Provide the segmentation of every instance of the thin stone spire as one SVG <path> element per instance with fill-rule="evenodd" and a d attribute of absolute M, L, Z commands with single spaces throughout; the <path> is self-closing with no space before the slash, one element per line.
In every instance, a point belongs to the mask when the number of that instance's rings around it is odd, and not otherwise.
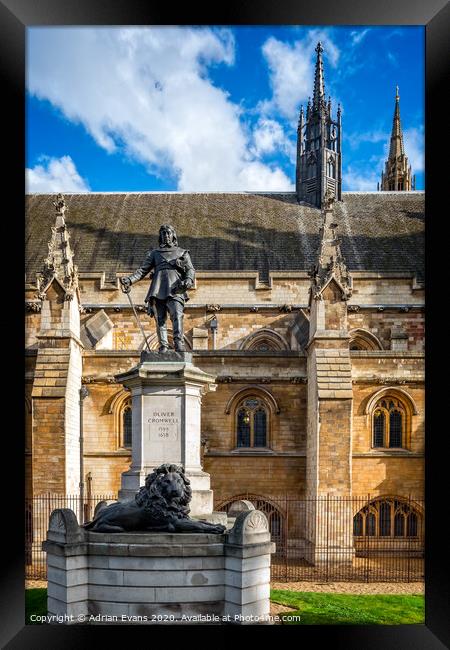
<path fill-rule="evenodd" d="M 325 97 L 324 75 L 323 68 L 323 61 L 322 57 L 323 47 L 320 41 L 319 41 L 315 49 L 317 56 L 315 70 L 313 105 L 314 109 L 318 109 Z"/>
<path fill-rule="evenodd" d="M 409 191 L 415 189 L 415 179 L 412 175 L 411 168 L 408 163 L 408 159 L 405 153 L 402 128 L 401 123 L 399 101 L 399 88 L 397 84 L 396 89 L 395 104 L 388 159 L 386 161 L 384 171 L 381 176 L 381 191 Z"/>
<path fill-rule="evenodd" d="M 390 144 L 389 155 L 390 158 L 396 158 L 404 154 L 404 149 L 403 136 L 401 124 L 399 102 L 399 88 L 397 84 L 396 89 L 395 105 L 393 121 Z"/>

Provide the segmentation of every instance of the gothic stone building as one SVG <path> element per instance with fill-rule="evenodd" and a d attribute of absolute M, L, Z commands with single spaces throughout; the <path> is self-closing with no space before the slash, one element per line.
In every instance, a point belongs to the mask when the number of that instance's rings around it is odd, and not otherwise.
<path fill-rule="evenodd" d="M 424 484 L 424 302 L 423 261 L 424 193 L 401 188 L 389 192 L 385 174 L 380 192 L 341 192 L 341 118 L 332 119 L 331 104 L 325 100 L 321 46 L 317 47 L 314 99 L 300 115 L 295 193 L 191 193 L 169 192 L 67 194 L 63 202 L 46 193 L 26 196 L 26 494 L 78 494 L 81 480 L 94 494 L 118 492 L 121 473 L 130 468 L 131 415 L 129 394 L 114 382 L 114 376 L 138 364 L 144 340 L 118 280 L 140 266 L 148 249 L 156 246 L 159 226 L 168 222 L 175 227 L 181 247 L 189 249 L 197 274 L 185 312 L 185 344 L 199 368 L 216 376 L 217 390 L 203 397 L 201 426 L 204 470 L 210 473 L 217 504 L 247 492 L 263 500 L 287 494 L 298 499 L 323 495 L 370 495 L 369 499 L 422 496 Z M 411 175 L 405 164 L 397 97 L 389 164 L 386 173 Z M 148 285 L 148 278 L 134 285 L 131 293 L 153 348 L 158 348 L 154 322 L 145 314 L 143 304 Z M 80 388 L 87 387 L 87 396 L 80 402 Z M 82 448 L 80 453 L 80 414 L 82 409 Z"/>

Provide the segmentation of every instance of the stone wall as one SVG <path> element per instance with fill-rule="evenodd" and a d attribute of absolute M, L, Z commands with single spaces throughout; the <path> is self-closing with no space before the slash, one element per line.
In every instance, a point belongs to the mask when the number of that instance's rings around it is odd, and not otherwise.
<path fill-rule="evenodd" d="M 63 494 L 65 490 L 65 416 L 64 399 L 60 397 L 50 398 L 43 399 L 33 399 L 33 494 L 37 496 L 46 492 L 51 492 Z"/>
<path fill-rule="evenodd" d="M 350 269 L 353 279 L 353 290 L 351 300 L 348 304 L 392 304 L 396 305 L 414 303 L 424 304 L 424 292 L 423 287 L 417 288 L 413 278 L 407 279 L 403 277 L 398 277 L 399 274 L 387 274 L 384 278 L 382 274 L 362 272 L 355 272 Z"/>
<path fill-rule="evenodd" d="M 371 498 L 380 495 L 398 495 L 408 497 L 411 493 L 411 497 L 423 498 L 424 490 L 424 458 L 403 456 L 399 457 L 387 455 L 383 457 L 354 457 L 352 461 L 353 491 L 354 496 L 364 496 L 370 494 Z"/>
<path fill-rule="evenodd" d="M 265 400 L 265 390 L 275 398 L 280 410 L 279 414 L 270 409 L 268 426 L 269 434 L 269 448 L 275 452 L 305 452 L 306 430 L 306 386 L 287 383 L 279 383 L 275 380 L 268 384 L 251 384 L 235 382 L 226 384 L 219 384 L 216 392 L 206 395 L 202 402 L 202 434 L 207 438 L 209 452 L 230 452 L 237 448 L 236 429 L 236 409 L 239 399 L 232 405 L 229 413 L 225 413 L 226 406 L 234 396 L 245 390 Z"/>
<path fill-rule="evenodd" d="M 196 271 L 196 288 L 189 292 L 191 303 L 200 304 L 222 304 L 226 303 L 237 304 L 249 304 L 271 302 L 284 304 L 290 302 L 305 304 L 307 302 L 309 287 L 309 279 L 306 273 L 293 271 L 287 272 L 272 273 L 271 286 L 259 283 L 258 272 L 208 272 Z M 100 302 L 104 304 L 125 303 L 127 301 L 120 289 L 110 285 L 104 285 L 99 274 L 81 274 L 80 288 L 82 303 L 87 304 Z M 132 297 L 135 304 L 143 304 L 148 289 L 149 281 L 147 277 L 133 285 Z M 91 275 L 97 276 L 92 279 Z"/>
<path fill-rule="evenodd" d="M 351 472 L 351 432 L 352 400 L 348 399 L 338 400 L 330 399 L 320 401 L 319 410 L 320 427 L 319 432 L 320 444 L 318 470 L 318 482 L 317 491 L 319 495 L 328 494 L 332 496 L 348 496 L 351 492 L 352 487 Z"/>
<path fill-rule="evenodd" d="M 305 479 L 306 457 L 291 457 L 262 457 L 254 454 L 249 456 L 223 457 L 204 456 L 204 470 L 211 474 L 211 487 L 214 492 L 214 498 L 216 503 L 223 500 L 247 493 L 264 497 L 289 495 L 293 498 L 300 498 L 305 495 Z"/>
<path fill-rule="evenodd" d="M 364 309 L 357 312 L 351 312 L 348 317 L 348 326 L 350 331 L 354 329 L 363 329 L 368 331 L 377 336 L 385 350 L 392 350 L 392 344 L 391 335 L 401 331 L 405 336 L 405 349 L 412 351 L 423 351 L 425 340 L 425 315 L 423 310 L 413 310 L 406 312 L 395 309 L 385 309 L 381 312 L 377 310 L 368 310 Z"/>
<path fill-rule="evenodd" d="M 208 440 L 204 468 L 211 473 L 213 488 L 222 491 L 232 481 L 234 495 L 248 491 L 263 494 L 305 494 L 306 469 L 307 403 L 311 423 L 320 417 L 313 404 L 317 396 L 314 387 L 306 384 L 306 359 L 292 333 L 300 317 L 306 322 L 307 313 L 279 311 L 284 304 L 307 305 L 310 280 L 304 272 L 271 273 L 271 284 L 260 284 L 257 273 L 232 273 L 198 272 L 197 287 L 186 306 L 185 329 L 189 343 L 212 353 L 213 341 L 209 322 L 214 315 L 219 320 L 215 347 L 235 352 L 248 342 L 248 337 L 263 330 L 271 330 L 283 341 L 297 349 L 297 357 L 290 351 L 267 356 L 244 352 L 242 356 L 198 356 L 193 360 L 201 369 L 218 377 L 218 390 L 203 397 L 202 409 L 202 435 Z M 78 398 L 75 379 L 68 389 L 65 381 L 82 372 L 89 394 L 84 403 L 85 474 L 91 472 L 93 493 L 115 493 L 119 486 L 121 473 L 129 468 L 131 453 L 121 448 L 114 414 L 110 410 L 110 404 L 121 388 L 112 382 L 113 375 L 128 370 L 139 362 L 137 350 L 142 347 L 142 337 L 125 297 L 119 288 L 104 283 L 99 275 L 81 275 L 81 300 L 84 305 L 111 305 L 104 308 L 114 325 L 110 345 L 118 350 L 84 350 L 80 358 L 75 352 L 69 365 L 68 347 L 36 351 L 37 357 L 30 357 L 29 379 L 33 382 L 33 490 L 35 494 L 50 487 L 63 490 L 61 467 L 69 465 L 73 491 L 76 483 Z M 368 399 L 383 386 L 399 386 L 411 394 L 419 412 L 412 417 L 410 453 L 421 455 L 424 450 L 424 361 L 423 357 L 424 311 L 414 307 L 405 312 L 398 305 L 423 305 L 423 291 L 414 287 L 414 279 L 353 272 L 353 296 L 349 302 L 348 330 L 361 329 L 371 331 L 380 341 L 385 351 L 350 351 L 352 388 L 354 403 L 352 419 L 353 487 L 355 494 L 378 489 L 383 471 L 397 471 L 396 489 L 402 491 L 402 477 L 417 490 L 423 478 L 414 483 L 409 477 L 423 469 L 423 457 L 379 458 L 359 456 L 370 453 L 371 426 L 367 416 L 362 411 Z M 270 446 L 275 455 L 243 455 L 235 450 L 235 412 L 225 413 L 225 407 L 234 394 L 253 385 L 272 393 L 280 408 L 280 414 L 270 414 Z M 57 292 L 48 296 L 56 305 L 46 305 L 42 312 L 26 311 L 26 345 L 31 354 L 36 347 L 41 326 L 50 327 L 51 319 L 61 327 L 65 324 Z M 67 396 L 66 421 L 69 446 L 62 452 L 60 397 Z M 145 280 L 133 286 L 133 301 L 142 305 L 149 282 Z M 405 338 L 399 342 L 407 349 L 391 351 L 393 330 L 405 332 Z M 154 334 L 155 326 L 145 313 L 139 312 L 147 333 Z M 26 299 L 34 301 L 35 291 L 28 285 Z M 223 305 L 219 312 L 207 311 L 206 305 Z M 269 309 L 250 311 L 253 305 L 270 305 Z M 49 467 L 58 465 L 58 472 L 47 481 L 52 472 Z M 82 323 L 97 312 L 82 314 Z M 380 304 L 397 306 L 377 311 Z M 353 305 L 363 305 L 358 311 L 351 311 Z M 329 311 L 329 324 L 336 326 Z M 201 333 L 201 337 L 193 338 L 194 330 Z M 247 306 L 231 308 L 225 304 Z"/>

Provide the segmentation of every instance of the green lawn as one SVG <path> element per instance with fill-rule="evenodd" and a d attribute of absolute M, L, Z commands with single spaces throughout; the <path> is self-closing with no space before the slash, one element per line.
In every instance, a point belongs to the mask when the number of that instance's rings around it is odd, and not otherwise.
<path fill-rule="evenodd" d="M 302 617 L 300 621 L 282 621 L 286 624 L 314 625 L 329 624 L 352 624 L 361 625 L 382 624 L 387 625 L 410 624 L 423 624 L 425 619 L 424 610 L 424 595 L 357 595 L 326 593 L 298 592 L 283 590 L 271 590 L 271 601 L 277 603 L 295 608 L 295 611 L 279 614 L 283 619 L 293 615 Z"/>
<path fill-rule="evenodd" d="M 34 588 L 32 589 L 26 589 L 25 594 L 25 616 L 26 624 L 41 624 L 37 622 L 31 622 L 28 617 L 32 614 L 41 615 L 47 615 L 47 588 Z"/>

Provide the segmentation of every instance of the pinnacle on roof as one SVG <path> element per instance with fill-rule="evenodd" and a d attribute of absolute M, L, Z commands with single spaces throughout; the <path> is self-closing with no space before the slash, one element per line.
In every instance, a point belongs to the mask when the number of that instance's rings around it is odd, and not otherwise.
<path fill-rule="evenodd" d="M 63 194 L 58 194 L 55 201 L 53 201 L 56 211 L 55 225 L 51 229 L 51 236 L 48 246 L 48 254 L 44 262 L 43 272 L 40 274 L 39 289 L 38 296 L 44 300 L 47 289 L 55 278 L 65 291 L 65 299 L 70 301 L 78 285 L 78 277 L 77 268 L 73 262 L 73 253 L 69 244 L 70 234 L 67 228 L 64 215 L 67 209 Z"/>
<path fill-rule="evenodd" d="M 318 259 L 311 272 L 312 281 L 311 296 L 316 299 L 320 299 L 325 288 L 333 278 L 342 291 L 342 300 L 346 301 L 350 298 L 352 291 L 352 282 L 345 262 L 341 251 L 340 240 L 336 233 L 338 226 L 333 215 L 333 206 L 336 199 L 329 193 L 326 194 L 323 212 L 323 224 L 320 230 L 320 234 L 321 238 Z"/>

